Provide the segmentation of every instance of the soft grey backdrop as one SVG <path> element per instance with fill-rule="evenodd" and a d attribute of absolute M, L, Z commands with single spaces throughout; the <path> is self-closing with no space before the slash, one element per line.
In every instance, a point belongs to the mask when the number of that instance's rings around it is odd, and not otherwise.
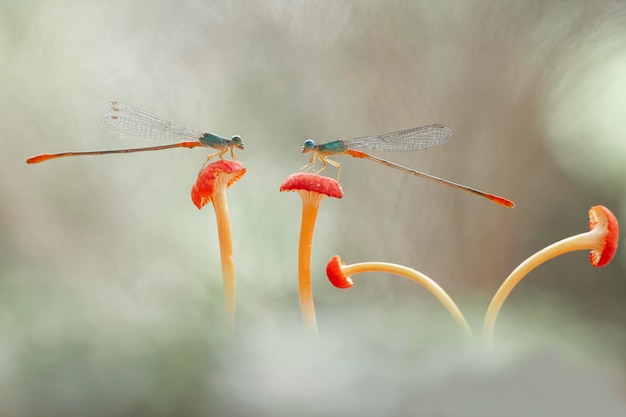
<path fill-rule="evenodd" d="M 411 413 L 417 401 L 429 415 L 492 415 L 478 383 L 442 383 L 440 392 L 422 385 L 434 375 L 475 372 L 464 366 L 482 360 L 484 353 L 449 350 L 448 338 L 458 342 L 453 321 L 421 288 L 395 277 L 360 276 L 354 289 L 339 292 L 326 281 L 324 267 L 332 255 L 340 254 L 346 262 L 387 261 L 414 267 L 436 279 L 456 300 L 478 333 L 487 304 L 500 283 L 519 262 L 545 245 L 587 229 L 587 209 L 603 203 L 623 220 L 626 185 L 626 9 L 623 1 L 316 1 L 0 1 L 0 111 L 2 115 L 0 163 L 0 389 L 2 414 L 81 413 L 86 407 L 99 414 L 249 412 L 291 415 L 294 404 L 307 404 L 313 415 L 339 415 L 359 405 L 373 414 Z M 626 318 L 625 254 L 621 250 L 612 264 L 598 271 L 589 266 L 586 253 L 569 254 L 538 269 L 511 295 L 495 338 L 551 352 L 512 360 L 513 369 L 544 371 L 550 387 L 567 380 L 574 385 L 562 392 L 588 392 L 593 410 L 611 406 L 622 390 Z M 300 150 L 305 138 L 323 141 L 381 133 L 440 122 L 453 128 L 456 137 L 444 146 L 417 153 L 380 155 L 392 161 L 516 200 L 514 210 L 365 161 L 341 157 L 344 199 L 323 201 L 313 243 L 312 271 L 320 331 L 326 342 L 307 366 L 314 370 L 345 343 L 361 358 L 349 366 L 325 367 L 319 381 L 335 381 L 338 391 L 367 379 L 365 390 L 396 384 L 417 396 L 383 393 L 386 402 L 356 391 L 345 403 L 321 391 L 307 400 L 288 392 L 301 375 L 289 363 L 312 346 L 300 344 L 296 272 L 300 203 L 298 195 L 278 193 L 281 182 L 307 162 Z M 229 192 L 237 277 L 239 341 L 231 351 L 214 339 L 221 316 L 221 274 L 214 216 L 210 205 L 198 212 L 188 194 L 207 153 L 200 149 L 56 160 L 28 167 L 23 161 L 36 153 L 140 146 L 105 135 L 99 128 L 100 106 L 111 99 L 133 104 L 181 124 L 227 136 L 242 134 L 247 149 L 237 154 L 249 171 Z M 568 415 L 587 412 L 565 395 L 535 387 L 533 377 L 522 375 L 521 383 L 533 399 L 543 392 L 552 408 L 503 396 L 522 416 L 556 409 Z M 374 361 L 387 356 L 432 366 L 422 382 L 410 380 L 407 366 Z M 252 380 L 281 399 L 261 395 L 240 403 L 241 392 L 252 393 Z M 241 370 L 230 369 L 228 351 L 241 352 Z M 559 368 L 553 359 L 565 353 L 577 358 Z M 484 375 L 485 390 L 507 385 Z M 457 408 L 446 397 L 450 393 L 464 393 Z M 360 373 L 362 362 L 372 363 L 369 377 Z M 432 354 L 440 343 L 445 354 Z"/>

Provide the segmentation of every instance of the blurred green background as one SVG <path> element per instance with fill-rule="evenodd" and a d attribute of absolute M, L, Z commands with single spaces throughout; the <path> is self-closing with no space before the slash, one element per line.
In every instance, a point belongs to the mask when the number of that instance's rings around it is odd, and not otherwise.
<path fill-rule="evenodd" d="M 626 397 L 626 288 L 624 251 L 608 267 L 595 271 L 584 253 L 566 255 L 538 269 L 515 290 L 503 310 L 495 338 L 515 351 L 501 361 L 528 376 L 465 367 L 489 357 L 480 348 L 458 349 L 460 333 L 442 308 L 415 284 L 391 277 L 359 277 L 350 291 L 334 290 L 325 277 L 325 263 L 337 253 L 347 262 L 384 261 L 411 266 L 433 277 L 457 302 L 477 332 L 491 295 L 517 264 L 543 246 L 587 229 L 587 210 L 598 203 L 607 206 L 623 221 L 626 190 L 626 4 L 622 1 L 317 1 L 0 1 L 1 162 L 0 173 L 0 415 L 137 415 L 142 414 L 293 415 L 294 407 L 306 407 L 314 415 L 338 415 L 362 408 L 362 415 L 410 415 L 421 406 L 439 415 L 491 415 L 481 394 L 525 386 L 533 399 L 542 392 L 529 370 L 536 368 L 550 387 L 569 380 L 573 386 L 546 396 L 568 415 L 586 411 L 576 401 L 613 412 Z M 63 159 L 28 167 L 24 159 L 37 153 L 141 146 L 108 136 L 99 129 L 100 106 L 111 99 L 129 103 L 195 129 L 244 138 L 246 150 L 237 154 L 249 173 L 229 191 L 238 291 L 238 326 L 236 339 L 221 339 L 221 274 L 213 208 L 196 210 L 188 194 L 208 152 L 202 149 Z M 308 161 L 299 151 L 306 137 L 320 142 L 393 131 L 433 123 L 450 125 L 456 136 L 444 146 L 417 153 L 380 155 L 395 162 L 515 200 L 514 210 L 365 161 L 341 157 L 344 199 L 323 201 L 313 242 L 312 273 L 322 343 L 310 345 L 301 330 L 296 277 L 300 198 L 277 192 L 282 181 Z M 443 376 L 460 373 L 473 383 L 448 384 Z M 533 404 L 502 395 L 519 410 Z M 337 359 L 351 350 L 349 365 Z M 485 391 L 472 377 L 485 377 Z M 314 390 L 310 397 L 293 386 Z M 356 383 L 365 391 L 345 391 Z M 477 392 L 459 397 L 471 385 Z M 337 391 L 352 394 L 340 400 Z"/>

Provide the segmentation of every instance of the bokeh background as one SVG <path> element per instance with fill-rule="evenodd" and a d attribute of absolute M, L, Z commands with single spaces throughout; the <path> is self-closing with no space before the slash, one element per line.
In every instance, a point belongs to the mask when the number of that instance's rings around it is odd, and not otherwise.
<path fill-rule="evenodd" d="M 325 279 L 325 263 L 337 253 L 347 262 L 386 261 L 413 267 L 434 278 L 455 299 L 477 333 L 490 298 L 515 265 L 545 245 L 587 229 L 587 209 L 603 203 L 623 222 L 626 187 L 626 3 L 622 1 L 359 1 L 36 1 L 0 1 L 0 144 L 0 415 L 372 415 L 623 415 L 626 398 L 626 257 L 621 249 L 612 264 L 598 271 L 589 265 L 587 253 L 568 254 L 535 270 L 513 293 L 498 322 L 495 351 L 464 340 L 447 313 L 423 289 L 394 276 L 359 276 L 353 289 L 339 292 Z M 201 149 L 65 159 L 29 166 L 24 159 L 37 153 L 141 146 L 106 135 L 99 127 L 101 105 L 112 100 L 126 102 L 185 125 L 227 136 L 241 134 L 247 149 L 237 154 L 249 171 L 229 192 L 238 288 L 237 334 L 228 337 L 222 329 L 221 275 L 214 213 L 209 205 L 199 212 L 190 201 L 189 191 L 208 152 Z M 301 205 L 298 195 L 278 193 L 281 182 L 307 162 L 300 150 L 305 138 L 323 141 L 388 132 L 433 123 L 450 125 L 456 136 L 446 145 L 418 153 L 380 155 L 404 165 L 513 199 L 518 205 L 511 211 L 481 199 L 362 160 L 341 157 L 344 199 L 323 201 L 313 242 L 312 273 L 321 340 L 313 341 L 302 329 L 297 293 L 297 247 Z"/>

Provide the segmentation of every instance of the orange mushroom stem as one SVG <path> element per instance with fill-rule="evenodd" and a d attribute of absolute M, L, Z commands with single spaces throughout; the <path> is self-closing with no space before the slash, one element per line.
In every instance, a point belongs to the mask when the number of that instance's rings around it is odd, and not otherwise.
<path fill-rule="evenodd" d="M 236 295 L 232 240 L 226 192 L 227 188 L 242 177 L 246 172 L 246 168 L 239 162 L 235 160 L 219 160 L 205 166 L 199 173 L 196 181 L 191 190 L 191 198 L 198 210 L 211 201 L 215 211 L 220 249 L 224 295 L 224 305 L 227 322 L 230 329 L 234 328 Z"/>
<path fill-rule="evenodd" d="M 306 327 L 317 334 L 317 326 L 311 284 L 311 265 L 312 240 L 318 209 L 322 200 L 327 197 L 342 198 L 343 192 L 338 182 L 330 178 L 310 173 L 298 172 L 288 177 L 280 187 L 280 191 L 295 191 L 299 193 L 303 202 L 298 258 L 298 271 L 300 303 L 304 322 Z"/>
<path fill-rule="evenodd" d="M 332 284 L 338 288 L 344 289 L 349 288 L 353 285 L 352 275 L 367 272 L 382 272 L 389 273 L 405 277 L 421 285 L 429 291 L 448 311 L 464 332 L 470 336 L 471 330 L 465 318 L 457 306 L 451 298 L 436 282 L 426 275 L 420 272 L 410 268 L 396 264 L 381 262 L 366 262 L 346 265 L 337 254 L 328 262 L 326 270 L 328 278 Z"/>
<path fill-rule="evenodd" d="M 487 311 L 483 327 L 483 339 L 489 343 L 493 343 L 495 321 L 504 302 L 515 286 L 529 273 L 539 265 L 555 257 L 572 251 L 585 250 L 590 250 L 590 264 L 595 267 L 602 267 L 608 264 L 614 256 L 618 247 L 619 231 L 619 225 L 617 219 L 611 211 L 602 205 L 592 207 L 589 211 L 589 231 L 567 238 L 548 246 L 533 255 L 520 264 L 506 279 L 499 288 L 491 301 Z"/>

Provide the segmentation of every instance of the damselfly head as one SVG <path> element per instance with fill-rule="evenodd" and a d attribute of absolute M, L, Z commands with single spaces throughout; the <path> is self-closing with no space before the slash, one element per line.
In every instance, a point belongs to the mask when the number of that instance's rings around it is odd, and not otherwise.
<path fill-rule="evenodd" d="M 235 135 L 231 138 L 231 142 L 233 146 L 241 150 L 244 150 L 244 143 L 240 135 Z"/>
<path fill-rule="evenodd" d="M 313 140 L 309 139 L 305 140 L 302 150 L 302 152 L 303 154 L 311 152 L 315 147 L 315 143 Z"/>

